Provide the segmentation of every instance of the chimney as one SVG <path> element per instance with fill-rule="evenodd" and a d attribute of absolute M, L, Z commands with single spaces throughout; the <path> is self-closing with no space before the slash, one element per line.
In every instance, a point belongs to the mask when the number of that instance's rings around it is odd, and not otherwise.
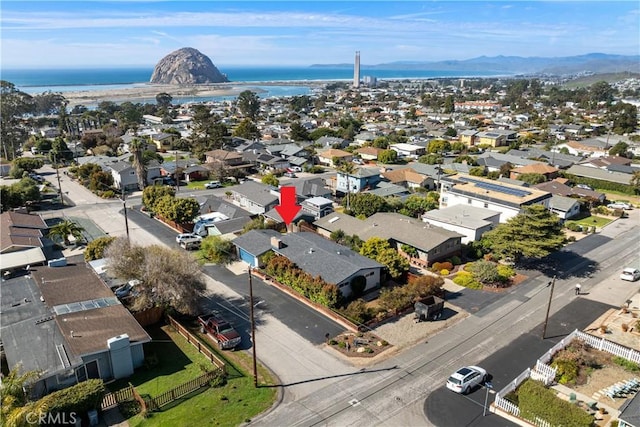
<path fill-rule="evenodd" d="M 285 246 L 284 245 L 281 239 L 277 237 L 273 236 L 270 240 L 271 246 L 273 249 L 281 249 Z"/>

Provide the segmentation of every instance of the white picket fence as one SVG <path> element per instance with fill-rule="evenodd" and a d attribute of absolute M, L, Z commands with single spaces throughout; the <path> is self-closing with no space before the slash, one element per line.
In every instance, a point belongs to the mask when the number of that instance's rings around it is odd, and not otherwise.
<path fill-rule="evenodd" d="M 636 350 L 614 343 L 603 338 L 596 337 L 579 331 L 575 331 L 576 338 L 586 342 L 592 347 L 626 359 L 633 362 L 640 364 L 640 352 Z"/>
<path fill-rule="evenodd" d="M 503 397 L 513 391 L 526 379 L 530 377 L 535 380 L 540 380 L 547 386 L 552 384 L 555 378 L 556 370 L 547 364 L 556 352 L 564 348 L 574 339 L 579 339 L 587 343 L 594 348 L 626 359 L 636 363 L 640 363 L 640 353 L 636 350 L 614 343 L 603 338 L 597 337 L 575 330 L 561 341 L 555 345 L 537 360 L 533 370 L 528 368 L 501 390 L 496 395 L 494 403 L 495 407 L 516 417 L 520 417 L 520 410 L 517 406 Z M 552 427 L 546 420 L 537 418 L 533 420 L 526 421 L 540 427 Z"/>

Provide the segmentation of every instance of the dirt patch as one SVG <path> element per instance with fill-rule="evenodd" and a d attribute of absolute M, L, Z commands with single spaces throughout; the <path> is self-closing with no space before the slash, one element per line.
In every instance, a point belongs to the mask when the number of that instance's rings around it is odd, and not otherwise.
<path fill-rule="evenodd" d="M 623 382 L 632 378 L 634 378 L 634 374 L 614 364 L 612 364 L 599 369 L 595 370 L 588 376 L 585 384 L 577 385 L 572 388 L 577 392 L 591 397 L 596 393 L 619 382 Z M 609 398 L 604 398 L 609 400 L 608 404 L 615 402 Z M 617 399 L 621 403 L 626 399 Z"/>

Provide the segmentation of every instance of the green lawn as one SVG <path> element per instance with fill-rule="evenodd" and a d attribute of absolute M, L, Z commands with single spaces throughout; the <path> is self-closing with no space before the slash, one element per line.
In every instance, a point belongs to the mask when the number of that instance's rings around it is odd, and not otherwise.
<path fill-rule="evenodd" d="M 566 220 L 565 225 L 573 223 L 580 225 L 584 227 L 589 227 L 596 226 L 597 228 L 601 228 L 613 221 L 611 219 L 595 216 L 589 216 L 582 218 L 578 219 Z"/>
<path fill-rule="evenodd" d="M 276 396 L 276 387 L 264 387 L 254 388 L 251 374 L 240 370 L 235 366 L 242 365 L 246 366 L 248 355 L 243 352 L 233 352 L 228 354 L 223 352 L 221 356 L 229 356 L 238 361 L 230 360 L 227 369 L 228 375 L 227 384 L 222 387 L 201 389 L 164 407 L 162 411 L 152 413 L 145 419 L 141 414 L 128 419 L 130 426 L 232 426 L 241 424 L 263 412 L 274 404 Z M 145 356 L 158 359 L 158 363 L 154 369 L 141 368 L 131 377 L 126 380 L 110 384 L 108 389 L 115 390 L 125 387 L 130 381 L 141 395 L 155 396 L 162 393 L 202 374 L 201 365 L 211 366 L 210 362 L 180 335 L 168 326 L 147 330 L 155 341 L 145 345 Z M 261 378 L 260 384 L 273 384 L 273 380 L 262 366 L 258 371 Z"/>

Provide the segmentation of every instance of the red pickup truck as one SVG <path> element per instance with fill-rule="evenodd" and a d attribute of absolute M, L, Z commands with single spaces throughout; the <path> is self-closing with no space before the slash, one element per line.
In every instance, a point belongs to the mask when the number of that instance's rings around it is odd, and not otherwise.
<path fill-rule="evenodd" d="M 221 349 L 234 349 L 241 341 L 241 337 L 231 324 L 221 317 L 216 311 L 210 314 L 199 316 L 198 320 L 201 326 L 201 332 L 206 333 L 211 340 Z"/>

